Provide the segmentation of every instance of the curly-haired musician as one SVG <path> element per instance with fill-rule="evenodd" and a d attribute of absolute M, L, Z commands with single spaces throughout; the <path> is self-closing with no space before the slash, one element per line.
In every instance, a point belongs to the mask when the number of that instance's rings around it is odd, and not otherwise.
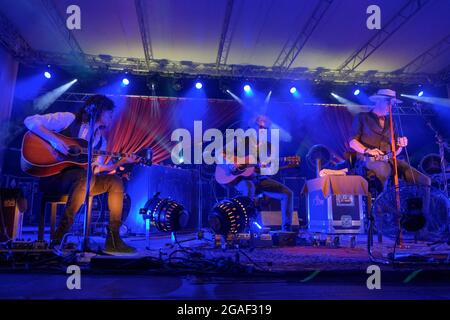
<path fill-rule="evenodd" d="M 50 143 L 53 148 L 66 156 L 70 150 L 66 142 L 54 133 L 59 133 L 65 136 L 87 140 L 89 136 L 89 117 L 86 111 L 86 106 L 95 105 L 97 109 L 93 144 L 95 149 L 106 150 L 106 133 L 112 124 L 114 104 L 110 99 L 102 95 L 95 95 L 86 101 L 85 105 L 78 114 L 67 112 L 61 112 L 27 117 L 24 122 L 25 126 L 35 134 Z M 104 193 L 108 193 L 108 204 L 110 211 L 110 218 L 107 237 L 105 245 L 105 252 L 114 253 L 133 253 L 135 249 L 125 244 L 118 234 L 121 223 L 124 190 L 122 179 L 112 174 L 101 174 L 113 171 L 120 166 L 126 163 L 131 163 L 136 161 L 135 157 L 125 158 L 115 163 L 105 164 L 103 157 L 97 157 L 94 164 L 94 176 L 91 186 L 91 195 L 96 195 Z M 45 179 L 44 184 L 52 191 L 68 194 L 68 200 L 64 214 L 57 229 L 53 243 L 60 243 L 63 237 L 69 230 L 74 221 L 74 217 L 84 203 L 86 186 L 86 170 L 79 167 L 69 167 L 58 174 Z"/>

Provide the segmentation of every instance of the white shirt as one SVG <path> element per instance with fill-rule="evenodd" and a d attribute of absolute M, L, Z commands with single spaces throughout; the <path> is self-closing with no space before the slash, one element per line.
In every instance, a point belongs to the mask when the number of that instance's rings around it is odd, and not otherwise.
<path fill-rule="evenodd" d="M 58 112 L 54 113 L 51 113 L 40 115 L 39 114 L 27 117 L 24 121 L 25 126 L 30 130 L 33 130 L 33 127 L 40 125 L 51 131 L 56 132 L 61 132 L 72 124 L 75 119 L 75 114 L 68 112 Z M 85 123 L 82 123 L 77 137 L 82 139 L 87 140 L 89 133 L 89 125 Z M 99 142 L 102 137 L 101 132 L 97 131 L 95 136 L 93 145 L 97 146 Z M 105 138 L 103 138 L 99 150 L 106 151 L 107 142 Z M 98 157 L 95 162 L 99 164 L 103 162 L 103 157 Z"/>
<path fill-rule="evenodd" d="M 47 129 L 54 132 L 61 132 L 72 124 L 75 119 L 75 114 L 68 112 L 58 112 L 41 115 L 39 114 L 27 117 L 24 122 L 27 128 L 31 130 L 34 126 L 38 125 L 42 125 Z M 86 140 L 88 139 L 89 131 L 89 125 L 86 123 L 82 123 L 77 137 Z M 102 136 L 98 131 L 94 138 L 94 147 L 98 144 Z M 106 139 L 102 139 L 100 150 L 106 150 Z"/>

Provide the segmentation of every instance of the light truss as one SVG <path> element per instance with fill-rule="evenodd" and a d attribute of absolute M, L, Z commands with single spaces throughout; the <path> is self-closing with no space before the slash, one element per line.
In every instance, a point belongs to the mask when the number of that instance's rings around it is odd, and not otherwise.
<path fill-rule="evenodd" d="M 72 56 L 73 56 L 78 64 L 84 64 L 84 57 L 85 59 L 84 53 L 81 47 L 71 31 L 66 27 L 66 22 L 60 14 L 53 0 L 41 0 L 42 3 L 47 12 L 50 19 L 56 28 L 56 29 L 62 36 L 68 45 L 71 51 Z"/>
<path fill-rule="evenodd" d="M 431 0 L 409 0 L 394 16 L 391 20 L 386 23 L 371 39 L 349 57 L 345 61 L 338 69 L 344 71 L 353 71 L 367 59 L 372 54 L 387 40 L 402 26 Z"/>
<path fill-rule="evenodd" d="M 227 0 L 226 9 L 221 33 L 216 61 L 216 66 L 218 69 L 220 65 L 225 65 L 227 61 L 232 39 L 232 33 L 230 29 L 230 23 L 233 11 L 234 0 Z"/>
<path fill-rule="evenodd" d="M 409 116 L 435 116 L 435 114 L 431 108 L 424 104 L 414 103 L 409 104 L 397 105 L 393 108 L 394 115 Z M 94 95 L 94 93 L 87 93 L 65 92 L 56 100 L 57 102 L 76 103 L 83 103 L 90 97 Z M 308 106 L 327 107 L 349 107 L 351 108 L 358 107 L 362 110 L 368 110 L 372 108 L 372 106 L 364 105 L 350 105 L 331 103 L 303 103 L 302 105 Z M 154 98 L 172 100 L 198 100 L 199 98 L 178 97 L 146 96 L 124 95 L 107 95 L 114 98 L 114 96 L 129 97 Z M 232 99 L 210 99 L 214 101 L 229 101 Z M 277 104 L 293 104 L 293 102 L 283 102 L 278 101 Z"/>
<path fill-rule="evenodd" d="M 432 47 L 398 70 L 406 73 L 414 73 L 420 70 L 424 66 L 446 52 L 450 49 L 450 33 L 442 39 Z"/>
<path fill-rule="evenodd" d="M 182 75 L 194 77 L 200 75 L 210 77 L 253 78 L 266 78 L 296 80 L 327 81 L 341 83 L 348 83 L 357 82 L 361 84 L 374 83 L 385 84 L 389 83 L 400 84 L 410 84 L 427 83 L 435 77 L 430 74 L 413 74 L 370 71 L 353 71 L 344 74 L 338 70 L 297 68 L 293 68 L 281 75 L 277 70 L 269 67 L 250 65 L 221 65 L 219 68 L 220 74 L 217 73 L 217 67 L 215 63 L 204 64 L 187 61 L 174 61 L 162 59 L 158 60 L 154 59 L 149 63 L 149 68 L 145 59 L 139 58 L 116 57 L 107 55 L 98 55 L 84 54 L 84 58 L 86 62 L 86 66 L 94 70 L 104 70 L 114 72 L 123 72 L 124 69 L 133 74 L 146 75 L 153 73 L 157 73 L 165 75 Z M 24 58 L 23 62 L 29 64 L 52 64 L 70 68 L 76 65 L 70 54 L 66 54 L 49 52 L 35 52 L 35 54 Z"/>
<path fill-rule="evenodd" d="M 153 52 L 152 48 L 149 28 L 147 16 L 147 8 L 146 3 L 142 0 L 135 0 L 135 5 L 141 37 L 145 58 L 146 64 L 148 68 L 150 68 L 150 64 L 153 59 Z"/>
<path fill-rule="evenodd" d="M 0 43 L 15 57 L 20 60 L 26 58 L 32 58 L 33 52 L 32 48 L 20 34 L 10 20 L 0 12 Z"/>
<path fill-rule="evenodd" d="M 275 68 L 279 68 L 280 72 L 284 72 L 289 69 L 295 60 L 313 32 L 330 6 L 333 0 L 319 0 L 319 1 L 312 14 L 307 21 L 303 27 L 300 33 L 295 37 L 290 38 L 286 43 L 277 58 L 273 66 Z"/>

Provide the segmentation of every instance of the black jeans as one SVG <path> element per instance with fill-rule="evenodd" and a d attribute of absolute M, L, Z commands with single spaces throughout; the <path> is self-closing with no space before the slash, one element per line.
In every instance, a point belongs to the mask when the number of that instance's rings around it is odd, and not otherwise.
<path fill-rule="evenodd" d="M 59 234 L 67 232 L 73 224 L 75 214 L 79 211 L 85 200 L 86 180 L 86 170 L 79 168 L 71 168 L 57 175 L 46 179 L 43 184 L 46 191 L 51 193 L 60 194 L 68 194 L 68 201 L 66 205 L 65 211 L 58 229 Z M 110 228 L 117 231 L 121 224 L 121 217 L 122 213 L 124 189 L 122 179 L 114 175 L 95 175 L 91 182 L 91 196 L 108 193 L 108 205 L 110 212 Z"/>
<path fill-rule="evenodd" d="M 415 184 L 425 186 L 425 193 L 423 199 L 423 209 L 426 214 L 430 213 L 429 212 L 430 206 L 430 193 L 431 179 L 427 176 L 409 165 L 407 162 L 400 160 L 397 161 L 397 166 L 399 177 L 403 179 L 407 182 L 411 184 Z M 367 161 L 365 165 L 367 169 L 373 172 L 383 185 L 385 190 L 389 178 L 393 175 L 393 159 L 388 162 L 378 161 Z"/>
<path fill-rule="evenodd" d="M 431 186 L 431 180 L 430 178 L 409 165 L 406 161 L 398 160 L 397 165 L 399 176 L 409 183 L 414 184 L 412 183 L 427 186 Z M 365 164 L 366 168 L 374 173 L 383 185 L 383 187 L 389 178 L 393 173 L 393 162 L 391 159 L 389 162 L 381 161 L 367 161 Z"/>
<path fill-rule="evenodd" d="M 252 199 L 254 199 L 255 195 L 259 193 L 262 193 L 270 197 L 275 199 L 279 199 L 281 203 L 282 219 L 282 226 L 290 226 L 292 222 L 293 202 L 293 192 L 287 187 L 281 183 L 275 180 L 268 178 L 256 178 L 253 180 L 243 180 L 235 185 L 236 190 L 242 194 L 242 195 L 247 196 Z"/>

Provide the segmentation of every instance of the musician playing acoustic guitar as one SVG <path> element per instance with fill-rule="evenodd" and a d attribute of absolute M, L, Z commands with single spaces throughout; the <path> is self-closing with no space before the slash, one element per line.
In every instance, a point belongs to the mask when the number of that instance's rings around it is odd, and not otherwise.
<path fill-rule="evenodd" d="M 402 101 L 397 99 L 395 91 L 388 89 L 382 89 L 368 99 L 376 103 L 374 107 L 370 112 L 364 112 L 357 115 L 353 122 L 352 135 L 349 142 L 351 148 L 361 155 L 364 155 L 364 165 L 368 170 L 372 171 L 384 186 L 392 174 L 392 159 L 382 159 L 391 153 L 390 138 L 390 130 L 389 111 L 393 103 L 401 103 Z M 399 176 L 403 178 L 406 182 L 429 186 L 431 185 L 431 181 L 428 177 L 409 165 L 406 161 L 398 160 L 398 168 Z M 397 137 L 396 155 L 400 154 L 403 148 L 407 146 L 408 142 L 407 137 Z"/>
<path fill-rule="evenodd" d="M 69 151 L 69 146 L 54 133 L 56 132 L 71 137 L 87 140 L 89 136 L 89 117 L 85 110 L 87 106 L 95 105 L 98 111 L 95 124 L 93 144 L 95 149 L 106 150 L 106 131 L 111 127 L 114 104 L 107 96 L 95 95 L 87 100 L 84 106 L 77 115 L 69 112 L 59 112 L 50 114 L 29 116 L 25 119 L 24 124 L 31 131 L 50 143 L 53 148 L 66 156 Z M 137 159 L 132 155 L 131 157 L 122 159 L 115 163 L 105 164 L 103 157 L 96 158 L 93 166 L 95 175 L 91 184 L 91 195 L 96 195 L 108 192 L 108 204 L 110 212 L 110 218 L 104 252 L 115 254 L 132 253 L 136 250 L 125 244 L 119 234 L 121 222 L 124 189 L 122 179 L 112 174 L 99 175 L 99 173 L 113 171 L 120 166 L 127 163 L 134 163 Z M 68 200 L 64 214 L 57 229 L 53 243 L 60 243 L 63 237 L 69 230 L 74 221 L 74 217 L 84 203 L 86 186 L 86 170 L 78 167 L 69 167 L 58 174 L 44 179 L 44 185 L 48 186 L 51 192 L 68 194 Z"/>
<path fill-rule="evenodd" d="M 282 222 L 282 231 L 292 231 L 291 223 L 292 225 L 293 201 L 293 192 L 287 187 L 281 183 L 273 179 L 257 174 L 252 175 L 241 179 L 236 183 L 234 184 L 234 188 L 243 195 L 253 199 L 257 193 L 262 193 L 272 198 L 280 200 L 281 204 Z M 269 129 L 270 125 L 269 119 L 264 116 L 258 116 L 254 124 L 256 130 L 261 129 Z M 252 139 L 247 139 L 247 144 L 249 148 L 254 148 L 258 149 L 259 145 L 264 141 L 255 141 Z M 257 150 L 252 154 L 258 154 Z M 240 165 L 236 164 L 234 166 L 238 167 Z M 270 143 L 266 141 L 267 144 L 270 145 Z M 248 159 L 252 159 L 249 155 Z"/>

